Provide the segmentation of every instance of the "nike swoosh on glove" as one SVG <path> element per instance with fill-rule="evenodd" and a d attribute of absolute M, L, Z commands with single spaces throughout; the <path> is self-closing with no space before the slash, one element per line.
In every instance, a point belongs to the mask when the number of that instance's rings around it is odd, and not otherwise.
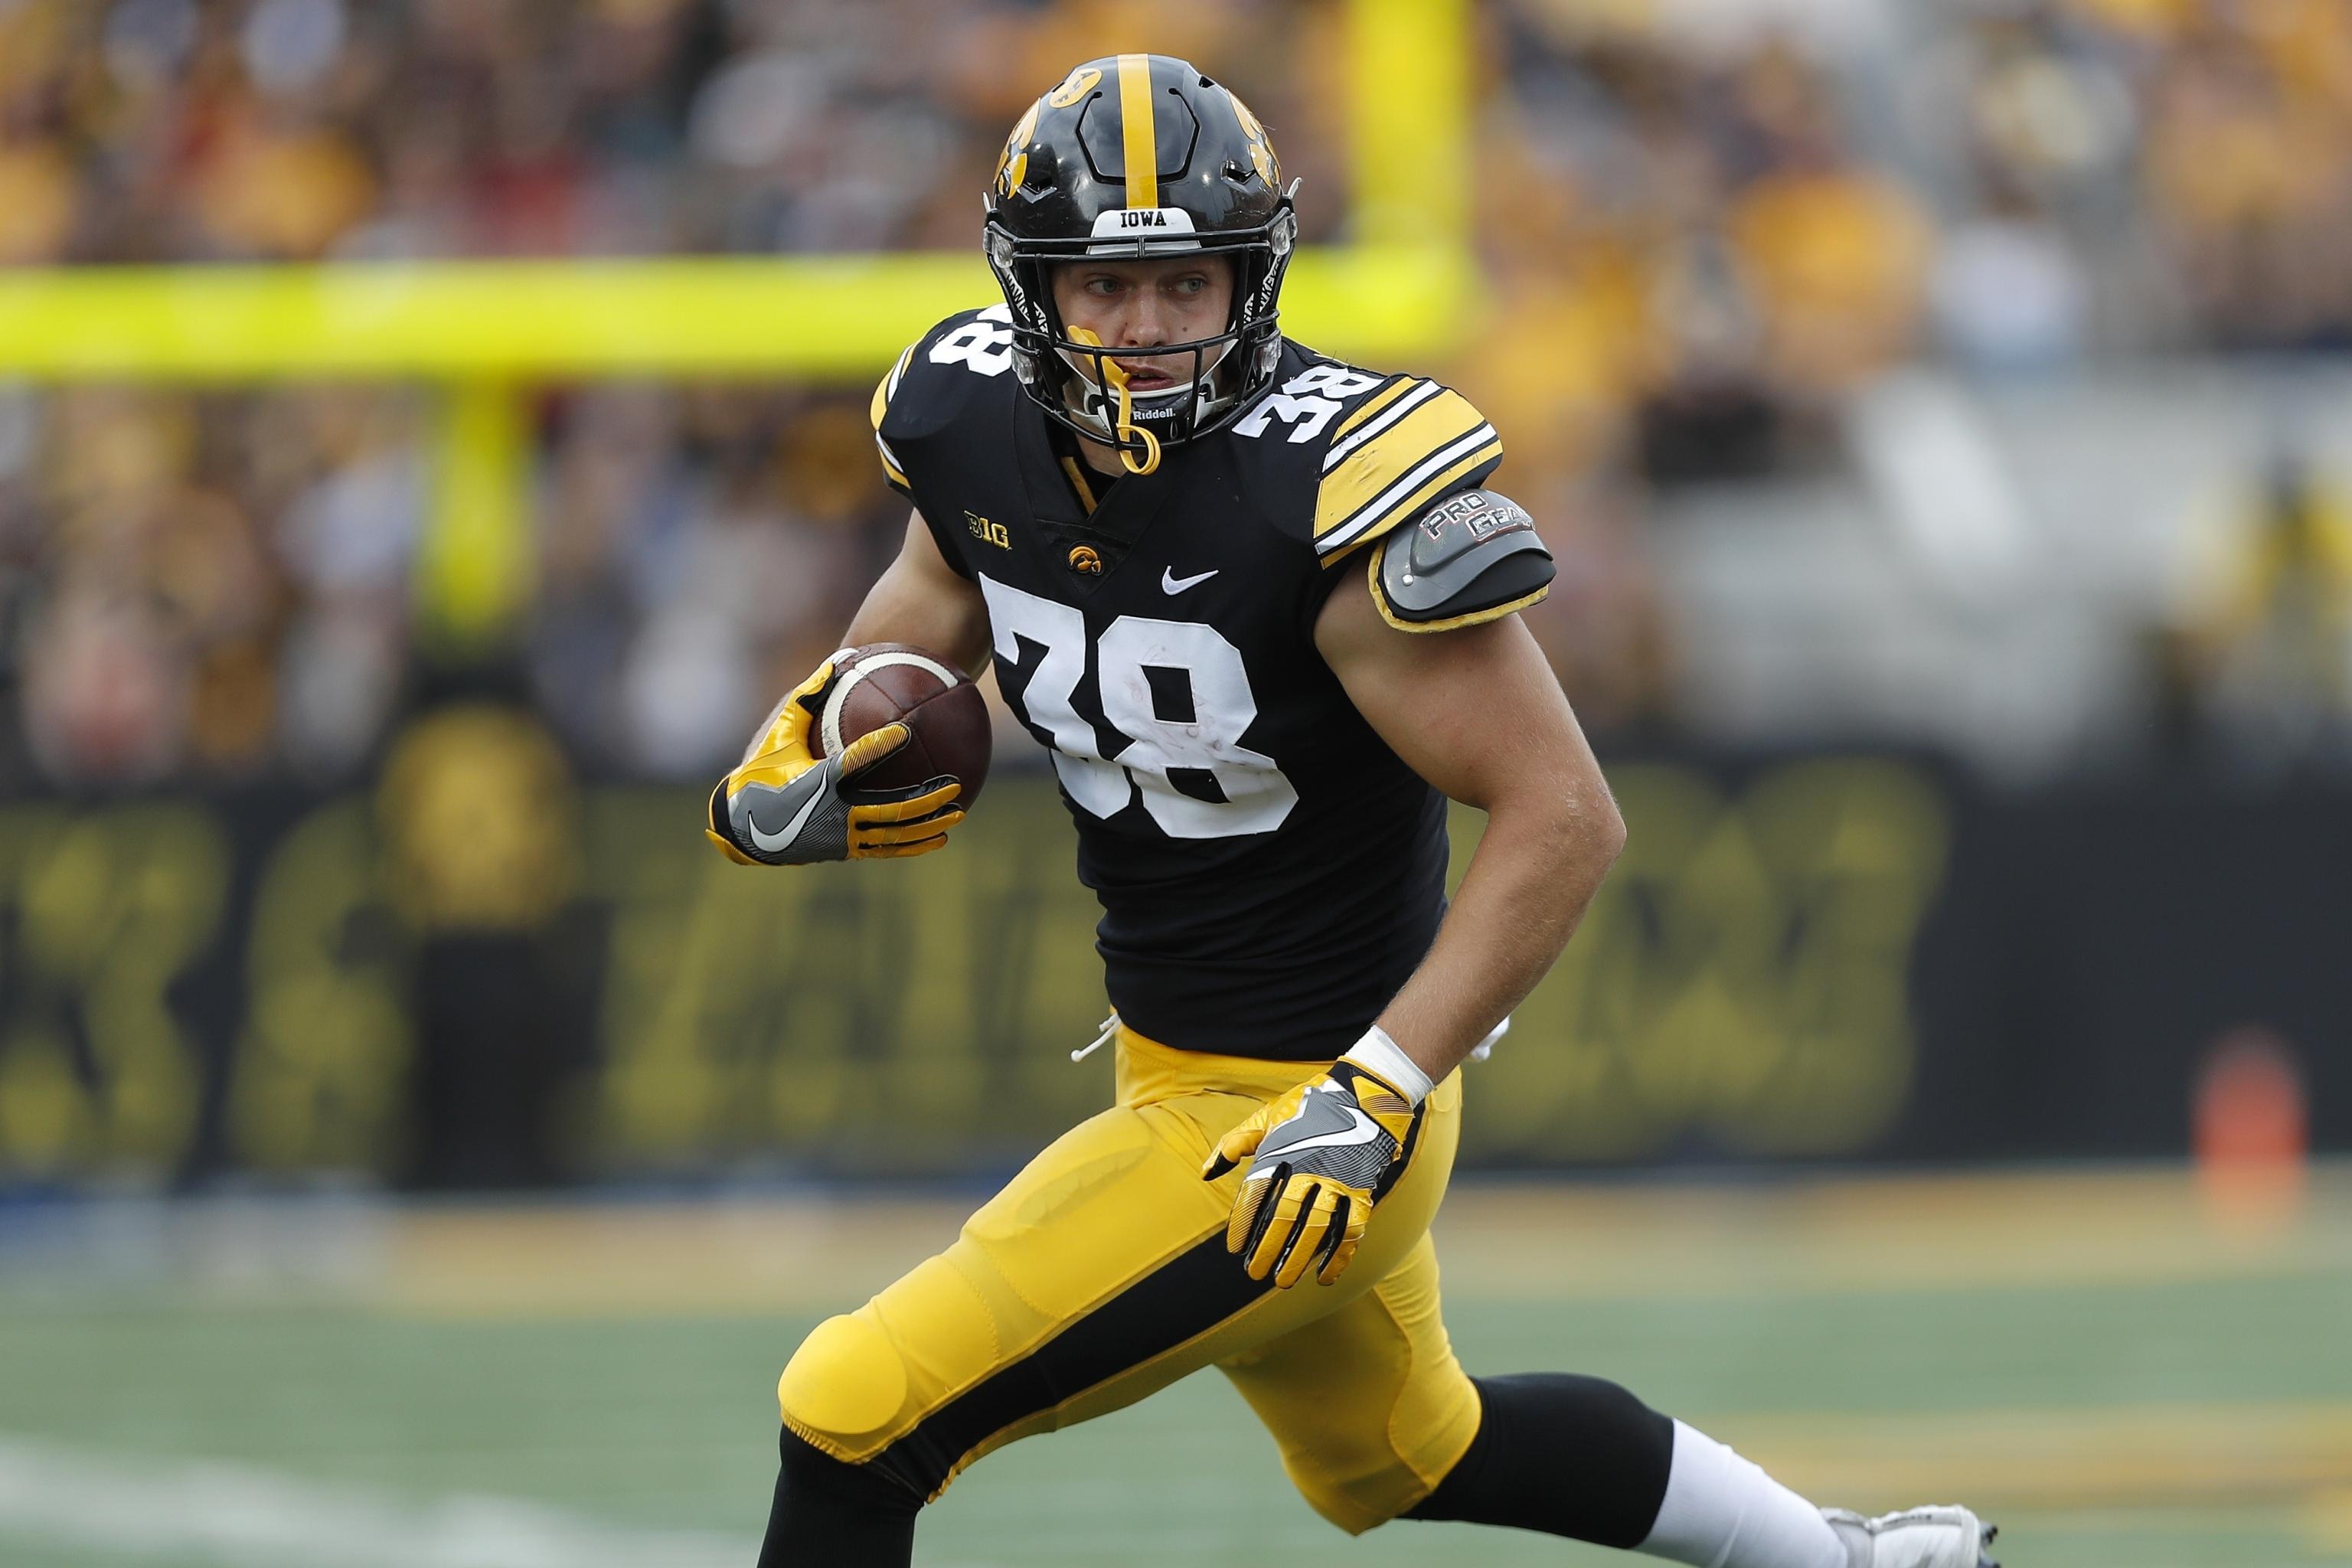
<path fill-rule="evenodd" d="M 851 742 L 834 757 L 819 759 L 810 752 L 808 738 L 835 673 L 831 658 L 781 702 L 745 752 L 744 761 L 722 779 L 710 795 L 707 837 L 737 864 L 788 865 L 831 860 L 913 857 L 944 847 L 946 832 L 964 817 L 952 805 L 961 786 L 952 776 L 935 777 L 912 789 L 850 797 L 857 775 L 907 745 L 912 732 L 905 723 L 886 724 Z"/>
<path fill-rule="evenodd" d="M 1312 1270 L 1320 1284 L 1333 1284 L 1358 1250 L 1373 1206 L 1423 1114 L 1422 1109 L 1381 1078 L 1344 1057 L 1330 1068 L 1271 1102 L 1223 1136 L 1201 1173 L 1212 1181 L 1252 1159 L 1227 1225 L 1228 1252 L 1244 1254 L 1247 1276 L 1289 1289 Z"/>

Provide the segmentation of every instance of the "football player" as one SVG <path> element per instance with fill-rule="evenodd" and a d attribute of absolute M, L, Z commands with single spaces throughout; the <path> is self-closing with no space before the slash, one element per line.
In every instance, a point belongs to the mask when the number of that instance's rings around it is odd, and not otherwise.
<path fill-rule="evenodd" d="M 1958 1506 L 1868 1519 L 1814 1507 L 1728 1448 L 1599 1378 L 1557 1373 L 1474 1378 L 1455 1360 L 1442 1323 L 1431 1226 L 1457 1145 L 1465 1062 L 1554 963 L 1623 840 L 1619 813 L 1559 686 L 1516 611 L 1544 595 L 1554 568 L 1525 510 L 1489 488 L 1502 441 L 1465 397 L 1433 380 L 1345 365 L 1281 336 L 1276 310 L 1297 224 L 1265 129 L 1238 98 L 1179 58 L 1128 54 L 1082 64 L 1022 115 L 987 197 L 985 247 L 1003 302 L 947 319 L 898 357 L 871 404 L 883 473 L 915 506 L 900 552 L 866 598 L 845 640 L 919 644 L 977 673 L 993 658 L 1004 700 L 1048 754 L 1078 832 L 1078 872 L 1103 905 L 1098 942 L 1115 1009 L 1116 1104 L 1058 1139 L 969 1220 L 955 1242 L 864 1305 L 814 1330 L 781 1375 L 782 1467 L 761 1564 L 873 1568 L 908 1563 L 918 1511 L 967 1466 L 1004 1444 L 1119 1408 L 1206 1365 L 1220 1368 L 1276 1437 L 1287 1473 L 1314 1509 L 1351 1532 L 1402 1517 L 1517 1526 L 1715 1568 L 1977 1568 L 1991 1531 Z M 710 834 L 734 858 L 771 863 L 931 852 L 958 821 L 952 778 L 886 800 L 851 788 L 859 770 L 905 739 L 894 725 L 820 763 L 805 740 L 831 665 L 792 693 L 710 799 Z M 1487 828 L 1449 909 L 1447 797 L 1486 812 Z"/>

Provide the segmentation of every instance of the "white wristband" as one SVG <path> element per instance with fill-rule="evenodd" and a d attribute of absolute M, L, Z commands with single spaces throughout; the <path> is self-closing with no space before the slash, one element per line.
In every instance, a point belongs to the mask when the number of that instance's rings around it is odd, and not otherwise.
<path fill-rule="evenodd" d="M 1405 1095 L 1410 1102 L 1417 1107 L 1425 1100 L 1433 1086 L 1429 1077 L 1381 1027 L 1374 1026 L 1341 1058 L 1373 1073 Z"/>

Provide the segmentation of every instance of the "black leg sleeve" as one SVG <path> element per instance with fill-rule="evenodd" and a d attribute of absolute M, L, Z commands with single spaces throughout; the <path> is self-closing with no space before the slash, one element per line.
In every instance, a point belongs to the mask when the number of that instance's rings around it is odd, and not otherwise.
<path fill-rule="evenodd" d="M 1612 1382 L 1576 1374 L 1534 1373 L 1474 1380 L 1483 1406 L 1480 1427 L 1470 1449 L 1429 1497 L 1404 1516 L 1412 1519 L 1465 1521 L 1527 1529 L 1620 1549 L 1633 1549 L 1649 1536 L 1664 1497 L 1674 1447 L 1673 1423 Z"/>
<path fill-rule="evenodd" d="M 757 1568 L 909 1568 L 916 1520 L 922 1502 L 898 1482 L 870 1467 L 846 1464 L 821 1452 L 784 1427 L 781 1440 L 782 1466 L 768 1528 Z"/>

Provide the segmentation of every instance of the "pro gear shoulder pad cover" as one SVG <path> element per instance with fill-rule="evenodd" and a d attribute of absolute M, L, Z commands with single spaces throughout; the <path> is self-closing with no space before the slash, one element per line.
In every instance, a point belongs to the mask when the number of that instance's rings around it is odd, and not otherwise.
<path fill-rule="evenodd" d="M 1500 617 L 1544 597 L 1556 574 L 1554 563 L 1524 508 L 1491 489 L 1459 492 L 1434 504 L 1410 526 L 1397 530 L 1381 542 L 1369 575 L 1375 600 L 1385 620 L 1401 629 L 1420 632 L 1443 630 Z"/>

